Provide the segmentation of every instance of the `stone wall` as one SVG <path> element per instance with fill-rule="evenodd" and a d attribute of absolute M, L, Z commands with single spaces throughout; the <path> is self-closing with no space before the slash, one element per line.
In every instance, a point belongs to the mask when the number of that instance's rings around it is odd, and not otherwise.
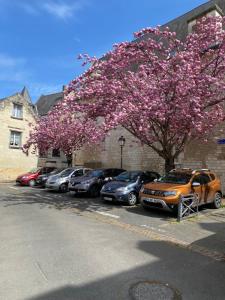
<path fill-rule="evenodd" d="M 140 145 L 137 140 L 129 132 L 122 128 L 118 128 L 111 131 L 111 134 L 101 146 L 95 146 L 86 148 L 76 152 L 76 158 L 75 160 L 76 164 L 86 165 L 93 168 L 104 167 L 120 167 L 120 147 L 117 139 L 122 135 L 126 138 L 123 154 L 123 168 L 129 170 L 151 170 L 159 172 L 160 174 L 164 174 L 164 161 L 149 147 Z M 175 164 L 179 167 L 186 167 L 194 169 L 203 168 L 208 168 L 216 173 L 221 180 L 223 193 L 225 194 L 225 145 L 218 145 L 217 140 L 225 137 L 225 122 L 223 125 L 216 129 L 207 142 L 204 142 L 200 140 L 193 142 L 186 146 L 184 153 L 181 154 Z"/>
<path fill-rule="evenodd" d="M 0 181 L 7 181 L 14 180 L 20 174 L 26 172 L 35 167 L 37 167 L 37 155 L 30 152 L 28 156 L 24 154 L 21 148 L 16 149 L 10 148 L 10 131 L 18 131 L 22 133 L 22 145 L 26 142 L 30 130 L 29 123 L 35 123 L 35 116 L 33 110 L 31 106 L 21 94 L 17 94 L 0 101 Z M 18 119 L 12 118 L 13 102 L 18 103 L 23 105 L 23 119 Z"/>
<path fill-rule="evenodd" d="M 126 138 L 126 142 L 123 151 L 123 168 L 127 170 L 151 170 L 159 172 L 161 174 L 163 173 L 164 165 L 163 161 L 150 147 L 146 146 L 142 146 L 128 131 L 120 127 L 116 129 L 111 131 L 110 136 L 108 136 L 103 144 L 99 146 L 87 147 L 86 148 L 76 152 L 76 156 L 75 163 L 83 165 L 94 168 L 103 167 L 113 167 L 120 168 L 120 164 L 121 156 L 120 147 L 118 141 L 119 137 L 122 135 Z"/>
<path fill-rule="evenodd" d="M 39 157 L 38 160 L 38 166 L 41 167 L 49 167 L 64 168 L 68 167 L 67 159 L 62 151 L 60 151 L 60 156 L 58 157 L 54 157 L 52 154 L 52 150 L 50 149 L 46 155 L 46 157 Z"/>

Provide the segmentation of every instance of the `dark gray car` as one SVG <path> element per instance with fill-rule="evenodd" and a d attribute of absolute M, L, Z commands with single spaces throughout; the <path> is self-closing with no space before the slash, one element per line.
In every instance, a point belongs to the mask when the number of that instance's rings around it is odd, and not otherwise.
<path fill-rule="evenodd" d="M 143 184 L 154 181 L 154 180 L 159 178 L 160 176 L 158 173 L 149 171 L 128 171 L 122 173 L 116 177 L 115 177 L 113 181 L 107 183 L 102 187 L 101 192 L 101 196 L 102 200 L 107 201 L 118 201 L 128 203 L 129 205 L 133 205 L 137 204 L 139 192 Z"/>
<path fill-rule="evenodd" d="M 123 169 L 111 168 L 108 169 L 99 169 L 93 170 L 88 173 L 84 176 L 77 178 L 71 178 L 69 186 L 69 190 L 74 192 L 77 193 L 88 193 L 92 196 L 90 197 L 95 197 L 99 195 L 101 189 L 104 184 L 109 181 L 114 177 L 125 171 Z"/>

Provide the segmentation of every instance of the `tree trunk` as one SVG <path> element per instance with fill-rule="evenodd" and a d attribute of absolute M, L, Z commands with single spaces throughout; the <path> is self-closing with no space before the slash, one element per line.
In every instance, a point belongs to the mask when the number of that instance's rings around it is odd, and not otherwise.
<path fill-rule="evenodd" d="M 66 155 L 68 167 L 72 167 L 72 154 L 68 154 Z"/>
<path fill-rule="evenodd" d="M 168 157 L 170 158 L 165 158 L 165 173 L 167 173 L 173 169 L 175 168 L 174 159 L 174 157 L 172 156 Z"/>

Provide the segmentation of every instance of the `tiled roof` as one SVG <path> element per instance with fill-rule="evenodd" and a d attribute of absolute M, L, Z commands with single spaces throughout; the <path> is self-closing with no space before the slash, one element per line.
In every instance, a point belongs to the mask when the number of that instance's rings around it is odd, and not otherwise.
<path fill-rule="evenodd" d="M 52 109 L 55 104 L 63 99 L 63 92 L 58 92 L 60 93 L 56 93 L 48 95 L 42 95 L 38 100 L 36 104 L 37 110 L 39 115 L 45 115 Z"/>

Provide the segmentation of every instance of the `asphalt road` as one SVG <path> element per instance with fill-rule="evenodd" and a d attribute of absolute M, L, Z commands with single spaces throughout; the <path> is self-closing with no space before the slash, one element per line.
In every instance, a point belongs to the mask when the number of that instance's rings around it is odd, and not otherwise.
<path fill-rule="evenodd" d="M 225 299 L 225 274 L 224 261 L 219 261 L 190 249 L 171 243 L 160 238 L 161 231 L 168 227 L 173 217 L 168 213 L 141 213 L 138 207 L 131 209 L 126 207 L 103 204 L 97 199 L 77 198 L 67 195 L 55 193 L 48 193 L 43 190 L 20 187 L 9 185 L 0 185 L 0 300 L 88 300 L 99 299 L 104 300 L 141 299 L 172 299 L 172 295 L 176 293 L 177 299 L 206 299 L 221 300 Z"/>

